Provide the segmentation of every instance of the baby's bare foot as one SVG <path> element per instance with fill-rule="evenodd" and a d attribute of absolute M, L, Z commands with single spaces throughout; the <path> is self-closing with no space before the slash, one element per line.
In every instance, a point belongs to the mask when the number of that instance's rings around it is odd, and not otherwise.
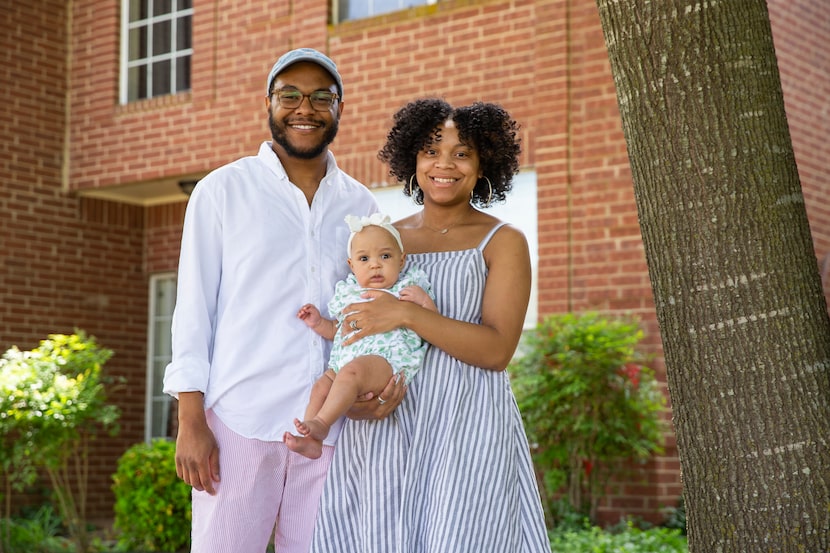
<path fill-rule="evenodd" d="M 305 421 L 301 421 L 295 417 L 294 423 L 298 433 L 302 436 L 308 436 L 310 432 L 310 428 Z"/>
<path fill-rule="evenodd" d="M 309 437 L 298 437 L 286 432 L 283 438 L 286 445 L 290 450 L 311 459 L 316 459 L 320 457 L 322 453 L 322 441 Z"/>
<path fill-rule="evenodd" d="M 327 437 L 330 429 L 330 425 L 324 421 L 318 418 L 312 418 L 314 419 L 306 420 L 301 422 L 294 420 L 299 432 L 301 426 L 308 431 L 302 435 L 321 441 Z"/>

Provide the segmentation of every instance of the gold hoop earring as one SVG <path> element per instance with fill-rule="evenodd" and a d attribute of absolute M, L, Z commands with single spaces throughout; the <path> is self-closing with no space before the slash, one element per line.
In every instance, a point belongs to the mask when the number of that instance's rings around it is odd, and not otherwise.
<path fill-rule="evenodd" d="M 409 180 L 409 195 L 412 196 L 413 196 L 413 180 L 415 176 L 414 172 L 413 174 Z"/>
<path fill-rule="evenodd" d="M 489 178 L 485 176 L 483 177 L 488 183 L 488 196 L 487 201 L 485 205 L 488 207 L 491 205 L 492 201 L 493 191 L 492 184 Z"/>

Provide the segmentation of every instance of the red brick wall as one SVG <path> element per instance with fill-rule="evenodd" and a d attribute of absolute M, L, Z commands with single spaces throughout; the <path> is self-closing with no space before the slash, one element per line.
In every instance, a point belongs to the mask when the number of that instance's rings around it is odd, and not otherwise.
<path fill-rule="evenodd" d="M 300 43 L 325 49 L 326 31 L 326 2 L 272 2 L 266 5 L 256 2 L 241 2 L 221 8 L 207 0 L 194 0 L 192 80 L 192 92 L 122 105 L 118 104 L 120 15 L 117 2 L 106 0 L 79 0 L 74 3 L 75 35 L 72 42 L 75 50 L 71 104 L 71 179 L 73 188 L 84 189 L 139 182 L 168 177 L 173 180 L 180 176 L 201 173 L 243 155 L 254 153 L 259 143 L 268 137 L 264 103 L 266 76 L 278 54 Z"/>
<path fill-rule="evenodd" d="M 146 228 L 144 249 L 146 254 L 146 270 L 148 275 L 176 271 L 177 267 L 183 221 L 186 202 L 156 206 L 147 209 L 146 217 Z"/>
<path fill-rule="evenodd" d="M 552 115 L 565 121 L 566 129 L 561 152 L 550 153 L 564 163 L 562 181 L 550 191 L 553 204 L 561 207 L 556 218 L 543 217 L 540 204 L 540 245 L 561 253 L 547 261 L 540 253 L 540 285 L 544 290 L 544 302 L 540 297 L 539 314 L 566 311 L 599 311 L 609 313 L 630 313 L 641 317 L 646 334 L 643 346 L 654 352 L 659 352 L 660 342 L 635 205 L 627 155 L 610 67 L 595 2 L 571 1 L 565 6 L 567 21 L 561 40 L 567 46 L 560 84 L 565 103 L 563 110 Z M 615 523 L 624 515 L 637 516 L 657 522 L 661 521 L 660 508 L 675 504 L 681 492 L 676 449 L 673 436 L 668 436 L 664 454 L 642 467 L 632 467 L 632 474 L 627 482 L 612 484 L 598 514 L 603 522 Z M 541 275 L 542 267 L 563 274 L 559 281 L 549 282 Z M 665 382 L 665 368 L 658 359 L 655 369 L 661 382 Z M 539 177 L 539 196 L 546 192 Z M 543 133 L 545 126 L 535 130 Z M 543 156 L 537 151 L 537 160 Z"/>
<path fill-rule="evenodd" d="M 830 18 L 826 3 L 812 0 L 778 0 L 769 2 L 772 27 L 791 135 L 815 247 L 823 272 L 825 297 L 830 299 L 830 195 L 830 173 L 828 165 L 830 158 L 830 113 L 827 100 L 830 95 L 830 54 L 827 49 L 828 36 L 830 36 Z"/>
<path fill-rule="evenodd" d="M 202 174 L 223 163 L 251 153 L 269 136 L 264 107 L 265 79 L 275 57 L 291 47 L 312 46 L 327 52 L 339 64 L 345 83 L 344 116 L 333 150 L 343 168 L 369 185 L 385 185 L 387 172 L 375 157 L 396 109 L 414 96 L 438 94 L 457 104 L 483 100 L 500 102 L 523 124 L 523 166 L 537 172 L 539 243 L 539 313 L 570 311 L 634 312 L 643 318 L 649 348 L 658 353 L 660 347 L 616 99 L 594 0 L 439 0 L 438 4 L 328 27 L 328 0 L 260 3 L 254 0 L 232 3 L 194 0 L 192 92 L 120 106 L 118 100 L 120 3 L 107 0 L 75 0 L 72 5 L 73 34 L 67 42 L 65 1 L 37 0 L 32 4 L 2 0 L 8 7 L 0 18 L 3 63 L 0 111 L 0 214 L 0 257 L 0 339 L 29 348 L 47 333 L 82 325 L 116 353 L 111 370 L 130 377 L 130 386 L 116 397 L 125 410 L 123 434 L 101 450 L 96 482 L 98 515 L 107 517 L 108 481 L 116 452 L 143 438 L 147 279 L 151 274 L 175 270 L 185 202 L 142 209 L 89 200 L 81 202 L 68 192 Z M 823 45 L 830 33 L 827 14 L 820 0 L 769 0 L 795 149 L 819 258 L 830 250 L 830 211 L 827 206 L 828 134 L 827 102 L 830 70 Z M 615 485 L 601 513 L 611 522 L 624 512 L 654 519 L 657 508 L 673 504 L 680 492 L 678 461 L 671 435 L 666 454 L 650 463 L 632 482 Z M 62 155 L 66 115 L 69 121 L 68 159 Z M 63 102 L 64 75 L 71 70 L 68 102 Z M 66 182 L 61 173 L 64 161 L 69 162 Z"/>
<path fill-rule="evenodd" d="M 147 279 L 143 263 L 143 211 L 139 208 L 78 198 L 63 179 L 67 57 L 65 17 L 67 3 L 62 0 L 40 0 L 33 2 L 4 2 L 0 14 L 0 160 L 0 348 L 31 349 L 51 333 L 72 333 L 77 327 L 96 337 L 100 344 L 116 352 L 104 369 L 109 375 L 129 377 L 128 386 L 111 392 L 111 400 L 122 409 L 121 432 L 118 438 L 98 438 L 90 463 L 91 478 L 90 513 L 111 512 L 110 478 L 117 458 L 127 446 L 143 438 Z M 12 505 L 20 505 L 25 499 L 15 498 Z"/>

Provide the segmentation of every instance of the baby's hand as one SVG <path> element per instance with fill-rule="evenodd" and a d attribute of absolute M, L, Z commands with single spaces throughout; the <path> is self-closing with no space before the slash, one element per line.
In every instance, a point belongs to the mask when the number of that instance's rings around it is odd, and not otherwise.
<path fill-rule="evenodd" d="M 426 309 L 437 311 L 437 309 L 433 301 L 426 292 L 419 286 L 412 285 L 404 288 L 400 291 L 399 296 L 401 300 L 417 304 Z"/>
<path fill-rule="evenodd" d="M 315 328 L 321 322 L 321 316 L 319 311 L 313 304 L 305 304 L 299 309 L 297 316 L 310 328 Z"/>

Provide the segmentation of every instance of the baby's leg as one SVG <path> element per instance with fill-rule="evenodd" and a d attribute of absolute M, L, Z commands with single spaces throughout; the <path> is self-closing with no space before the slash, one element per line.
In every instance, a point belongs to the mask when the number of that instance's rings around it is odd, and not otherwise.
<path fill-rule="evenodd" d="M 341 368 L 333 382 L 324 403 L 315 416 L 302 422 L 308 426 L 309 431 L 308 435 L 321 440 L 327 436 L 331 425 L 340 417 L 345 414 L 359 396 L 371 392 L 379 392 L 386 386 L 392 374 L 392 368 L 385 358 L 374 355 L 369 355 L 356 358 Z"/>
<path fill-rule="evenodd" d="M 319 458 L 322 453 L 322 439 L 316 439 L 308 435 L 312 432 L 304 420 L 294 419 L 294 424 L 300 436 L 295 436 L 287 432 L 283 435 L 284 441 L 289 449 L 312 459 Z M 334 370 L 328 369 L 313 385 L 304 417 L 306 421 L 313 419 L 325 401 L 335 376 Z"/>
<path fill-rule="evenodd" d="M 313 419 L 317 414 L 325 402 L 327 397 L 336 378 L 336 373 L 331 369 L 327 369 L 320 378 L 316 380 L 312 388 L 308 404 L 304 416 L 305 420 Z M 309 431 L 298 427 L 298 431 L 303 435 L 308 435 Z"/>

